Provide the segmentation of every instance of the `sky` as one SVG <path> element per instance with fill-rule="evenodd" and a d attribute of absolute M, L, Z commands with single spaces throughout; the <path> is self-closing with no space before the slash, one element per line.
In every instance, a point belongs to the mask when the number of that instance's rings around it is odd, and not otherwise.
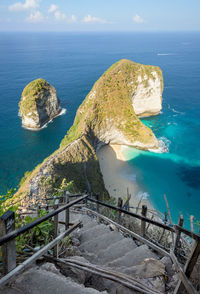
<path fill-rule="evenodd" d="M 0 0 L 0 31 L 200 31 L 200 0 Z"/>

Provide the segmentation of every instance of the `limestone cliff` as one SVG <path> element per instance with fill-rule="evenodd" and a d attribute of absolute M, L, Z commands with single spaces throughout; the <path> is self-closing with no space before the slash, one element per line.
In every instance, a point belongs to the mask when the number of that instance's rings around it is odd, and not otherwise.
<path fill-rule="evenodd" d="M 138 118 L 135 112 L 135 94 L 138 102 L 139 99 L 138 94 L 140 89 L 145 87 L 143 79 L 140 81 L 141 76 L 145 78 L 147 93 L 150 86 L 153 94 L 158 89 L 157 80 L 159 80 L 159 90 L 162 94 L 162 73 L 160 69 L 154 66 L 146 66 L 127 60 L 121 60 L 110 67 L 100 78 L 94 85 L 92 89 L 78 110 L 72 127 L 62 142 L 61 147 L 84 134 L 86 134 L 94 138 L 93 143 L 95 148 L 104 144 L 112 143 L 113 144 L 123 144 L 146 150 L 158 147 L 158 142 L 151 130 L 144 125 Z M 148 99 L 154 99 L 145 92 L 141 98 L 142 100 L 140 104 L 144 104 L 142 113 L 155 113 L 155 102 L 152 106 L 150 110 L 150 105 L 142 102 Z M 153 84 L 154 79 L 156 81 L 155 90 Z M 161 101 L 161 96 L 159 96 L 159 101 Z"/>
<path fill-rule="evenodd" d="M 132 98 L 133 107 L 136 114 L 141 117 L 141 116 L 145 116 L 158 115 L 162 108 L 162 102 L 163 82 L 162 73 L 160 69 L 158 67 L 152 66 L 145 66 L 141 65 L 136 76 L 137 76 L 137 80 L 134 84 L 134 89 L 131 96 Z"/>
<path fill-rule="evenodd" d="M 145 71 L 147 85 L 151 84 L 152 76 L 154 77 L 154 72 L 157 72 L 157 79 L 160 78 L 160 87 L 162 87 L 162 74 L 159 68 L 151 66 L 144 66 L 128 60 L 121 60 L 109 68 L 94 85 L 92 89 L 83 102 L 77 111 L 74 123 L 61 143 L 60 148 L 33 171 L 19 190 L 18 195 L 27 195 L 32 199 L 50 194 L 53 187 L 59 187 L 63 179 L 69 181 L 73 180 L 79 191 L 87 190 L 107 195 L 96 154 L 96 150 L 104 144 L 123 144 L 146 150 L 152 148 L 158 148 L 158 141 L 150 129 L 143 124 L 135 113 L 133 105 L 133 98 L 134 94 L 140 85 L 140 77 Z"/>
<path fill-rule="evenodd" d="M 22 118 L 22 123 L 25 127 L 33 129 L 39 129 L 45 124 L 51 120 L 60 113 L 61 109 L 59 100 L 57 96 L 56 89 L 45 80 L 41 79 L 36 79 L 28 84 L 24 89 L 22 93 L 21 100 L 19 104 L 20 109 L 19 112 Z"/>

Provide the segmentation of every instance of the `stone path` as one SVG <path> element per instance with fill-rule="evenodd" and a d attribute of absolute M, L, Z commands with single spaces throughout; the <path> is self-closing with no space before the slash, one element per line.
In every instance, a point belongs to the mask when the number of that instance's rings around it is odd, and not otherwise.
<path fill-rule="evenodd" d="M 155 289 L 161 293 L 166 293 L 166 281 L 168 277 L 167 287 L 170 286 L 171 290 L 168 289 L 167 293 L 173 293 L 173 290 L 175 281 L 173 276 L 174 274 L 170 259 L 166 257 L 162 257 L 158 255 L 145 245 L 138 246 L 130 237 L 124 235 L 112 226 L 97 223 L 96 220 L 85 215 L 73 215 L 71 221 L 79 219 L 83 222 L 83 227 L 77 231 L 72 236 L 71 252 L 73 252 L 73 256 L 67 258 L 71 258 L 81 262 L 99 266 L 125 274 L 135 278 L 140 282 L 144 283 L 149 289 Z M 21 293 L 28 294 L 65 294 L 82 294 L 89 293 L 93 294 L 100 293 L 120 294 L 139 293 L 122 286 L 118 283 L 111 281 L 94 274 L 62 264 L 55 265 L 50 263 L 44 263 L 42 266 L 34 265 L 16 278 L 11 284 L 0 291 L 0 294 L 17 294 Z"/>

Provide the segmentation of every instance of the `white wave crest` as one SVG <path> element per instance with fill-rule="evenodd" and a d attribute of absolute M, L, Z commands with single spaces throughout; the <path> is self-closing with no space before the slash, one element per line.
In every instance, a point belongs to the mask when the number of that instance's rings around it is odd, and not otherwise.
<path fill-rule="evenodd" d="M 176 55 L 174 53 L 157 53 L 157 56 L 165 56 Z"/>
<path fill-rule="evenodd" d="M 179 114 L 185 114 L 185 113 L 177 110 L 172 107 L 168 104 L 167 106 L 168 108 L 169 109 L 173 112 Z"/>
<path fill-rule="evenodd" d="M 66 108 L 62 108 L 61 112 L 56 116 L 61 116 L 65 114 L 66 114 L 67 110 Z"/>
<path fill-rule="evenodd" d="M 63 109 L 60 111 L 60 113 L 50 120 L 40 128 L 36 129 L 35 128 L 31 128 L 27 127 L 22 124 L 22 127 L 25 129 L 32 131 L 39 131 L 47 127 L 48 124 L 53 122 L 53 119 L 59 116 L 61 116 L 65 114 L 67 110 L 65 108 L 61 108 Z"/>
<path fill-rule="evenodd" d="M 136 194 L 137 199 L 142 200 L 147 200 L 149 197 L 150 196 L 148 192 L 139 191 L 137 195 Z"/>
<path fill-rule="evenodd" d="M 169 151 L 169 146 L 171 142 L 170 140 L 165 137 L 161 137 L 159 138 L 158 139 L 159 145 L 158 149 L 149 149 L 150 152 L 159 153 L 168 153 Z"/>

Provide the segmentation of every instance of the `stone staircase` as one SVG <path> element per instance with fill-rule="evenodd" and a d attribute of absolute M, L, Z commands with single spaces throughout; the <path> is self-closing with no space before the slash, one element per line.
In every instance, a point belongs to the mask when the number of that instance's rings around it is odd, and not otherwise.
<path fill-rule="evenodd" d="M 28 269 L 0 292 L 2 294 L 16 294 L 20 293 L 35 294 L 58 294 L 66 293 L 68 294 L 103 293 L 118 294 L 141 293 L 173 293 L 176 281 L 172 265 L 170 258 L 161 256 L 152 251 L 148 246 L 134 242 L 133 239 L 117 230 L 116 226 L 98 223 L 97 220 L 86 215 L 74 214 L 70 214 L 71 221 L 79 219 L 82 221 L 83 227 L 74 232 L 71 237 L 71 243 L 69 253 L 61 258 L 64 263 L 56 263 L 56 267 L 53 263 L 46 262 L 41 265 L 35 265 Z M 149 292 L 142 292 L 128 288 L 121 284 L 111 280 L 104 278 L 91 270 L 89 271 L 74 267 L 64 262 L 72 260 L 84 264 L 98 267 L 124 275 L 130 279 L 134 279 L 149 289 Z"/>

